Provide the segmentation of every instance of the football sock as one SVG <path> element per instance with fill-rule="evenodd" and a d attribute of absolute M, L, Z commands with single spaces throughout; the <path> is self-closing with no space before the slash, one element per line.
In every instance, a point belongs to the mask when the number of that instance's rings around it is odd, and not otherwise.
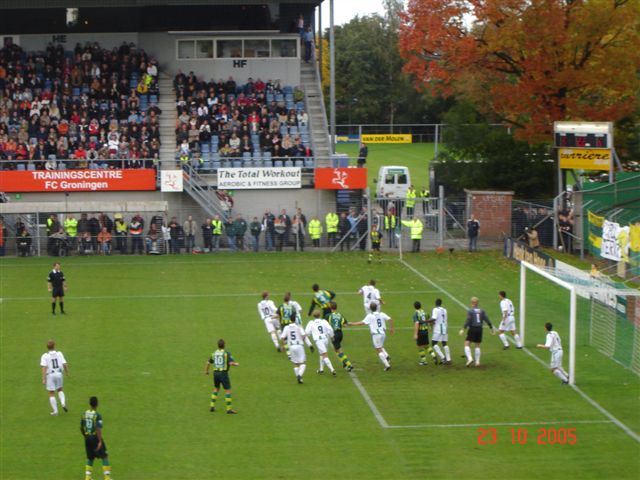
<path fill-rule="evenodd" d="M 286 344 L 284 345 L 285 351 L 288 357 L 290 355 L 289 351 L 289 347 L 288 343 L 284 343 Z"/>
<path fill-rule="evenodd" d="M 111 472 L 111 467 L 112 466 L 103 464 L 102 468 L 104 477 L 105 479 L 110 478 Z M 105 461 L 106 463 L 106 460 Z"/>
<path fill-rule="evenodd" d="M 324 369 L 324 360 L 322 356 L 320 356 L 319 359 L 319 370 L 321 373 Z"/>
<path fill-rule="evenodd" d="M 342 353 L 338 353 L 338 357 L 342 362 L 344 367 L 348 367 L 352 366 L 352 365 L 347 356 L 345 353 L 341 352 Z"/>
<path fill-rule="evenodd" d="M 379 352 L 378 355 L 380 359 L 385 367 L 389 367 L 390 365 L 388 361 L 387 360 L 387 355 L 383 352 Z"/>
<path fill-rule="evenodd" d="M 88 464 L 89 460 L 87 460 L 87 464 L 85 466 L 85 480 L 91 480 L 92 476 L 92 469 L 93 469 L 92 465 Z"/>
<path fill-rule="evenodd" d="M 312 345 L 312 344 L 309 338 L 307 337 L 305 337 L 305 345 L 306 343 L 307 347 L 311 347 Z"/>
<path fill-rule="evenodd" d="M 422 362 L 426 362 L 426 352 L 424 348 L 420 348 L 419 351 L 419 355 L 421 363 Z"/>
<path fill-rule="evenodd" d="M 385 356 L 389 356 L 387 351 L 385 350 L 387 349 L 382 348 L 382 354 L 383 352 Z"/>
<path fill-rule="evenodd" d="M 232 410 L 232 396 L 229 392 L 228 394 L 225 394 L 225 398 L 226 408 L 227 411 Z"/>
<path fill-rule="evenodd" d="M 448 345 L 447 344 L 444 348 L 445 357 L 447 361 L 451 361 L 451 358 L 450 349 Z"/>
<path fill-rule="evenodd" d="M 323 360 L 325 365 L 328 367 L 331 372 L 335 371 L 330 360 L 328 357 L 325 357 Z"/>
<path fill-rule="evenodd" d="M 297 378 L 299 375 L 299 369 L 298 367 L 294 367 L 294 373 Z"/>
<path fill-rule="evenodd" d="M 517 334 L 515 334 L 514 337 L 515 342 L 517 347 L 520 348 L 523 346 L 521 340 L 520 336 Z"/>
<path fill-rule="evenodd" d="M 280 346 L 278 339 L 278 338 L 275 332 L 272 332 L 271 335 L 271 337 L 275 347 L 277 348 L 281 347 Z"/>
<path fill-rule="evenodd" d="M 64 313 L 64 302 L 61 301 L 59 304 L 61 313 Z"/>
<path fill-rule="evenodd" d="M 434 360 L 436 359 L 436 355 L 433 348 L 429 346 L 427 349 L 428 352 Z"/>
<path fill-rule="evenodd" d="M 56 313 L 55 312 L 56 303 L 54 302 L 52 302 L 52 313 Z"/>
<path fill-rule="evenodd" d="M 471 349 L 469 346 L 465 346 L 464 348 L 464 352 L 466 356 L 467 360 L 467 361 L 471 362 L 473 359 L 471 353 Z"/>
<path fill-rule="evenodd" d="M 299 375 L 302 377 L 306 368 L 306 364 L 301 364 L 299 368 Z"/>
<path fill-rule="evenodd" d="M 569 375 L 562 367 L 561 367 L 559 369 L 568 379 Z"/>
<path fill-rule="evenodd" d="M 210 407 L 215 407 L 215 404 L 217 399 L 218 393 L 214 391 L 213 393 L 212 391 L 210 403 Z"/>
<path fill-rule="evenodd" d="M 557 369 L 553 371 L 553 374 L 562 381 L 564 382 L 568 381 L 568 377 L 559 369 Z"/>
<path fill-rule="evenodd" d="M 58 392 L 58 396 L 60 400 L 61 405 L 64 407 L 66 406 L 66 399 L 65 395 L 63 391 L 59 391 L 61 392 Z"/>
<path fill-rule="evenodd" d="M 444 361 L 445 359 L 445 357 L 439 345 L 435 345 L 433 348 L 436 353 L 441 360 Z"/>
<path fill-rule="evenodd" d="M 505 347 L 507 347 L 509 346 L 507 338 L 505 334 L 503 333 L 499 334 L 499 336 L 502 343 Z"/>
<path fill-rule="evenodd" d="M 56 414 L 58 413 L 58 409 L 56 400 L 55 396 L 50 396 L 52 397 L 49 397 L 50 404 L 52 408 L 54 414 Z"/>
<path fill-rule="evenodd" d="M 480 362 L 481 353 L 481 349 L 478 347 L 476 347 L 475 350 L 475 360 L 476 364 L 479 364 Z"/>

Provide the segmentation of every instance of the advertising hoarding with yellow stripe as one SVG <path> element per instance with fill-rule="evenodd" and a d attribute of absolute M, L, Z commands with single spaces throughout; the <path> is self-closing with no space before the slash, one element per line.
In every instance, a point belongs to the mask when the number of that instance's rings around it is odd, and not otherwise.
<path fill-rule="evenodd" d="M 363 134 L 361 137 L 361 141 L 365 143 L 412 143 L 412 134 Z"/>
<path fill-rule="evenodd" d="M 600 170 L 609 171 L 612 160 L 612 153 L 610 149 L 601 149 L 559 148 L 560 168 L 565 169 Z"/>

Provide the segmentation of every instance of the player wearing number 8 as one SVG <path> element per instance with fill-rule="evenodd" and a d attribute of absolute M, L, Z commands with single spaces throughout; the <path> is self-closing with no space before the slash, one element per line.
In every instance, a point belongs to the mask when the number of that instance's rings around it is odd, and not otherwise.
<path fill-rule="evenodd" d="M 205 375 L 209 375 L 209 370 L 213 365 L 214 377 L 213 375 L 214 384 L 214 388 L 211 395 L 210 408 L 211 413 L 215 411 L 215 406 L 220 387 L 221 385 L 225 391 L 226 414 L 236 414 L 237 412 L 232 409 L 232 398 L 231 385 L 228 373 L 230 366 L 239 366 L 239 363 L 235 361 L 229 352 L 225 350 L 225 342 L 222 338 L 218 342 L 218 348 L 211 356 L 206 363 L 205 368 Z"/>
<path fill-rule="evenodd" d="M 386 337 L 386 323 L 390 322 L 390 333 L 393 334 L 394 332 L 393 320 L 383 312 L 378 311 L 378 304 L 373 301 L 370 305 L 371 313 L 366 316 L 362 321 L 348 324 L 353 326 L 362 325 L 367 325 L 370 329 L 372 337 L 372 342 L 375 349 L 378 353 L 378 356 L 383 364 L 385 372 L 391 368 L 390 362 L 390 358 L 387 352 L 384 348 L 384 344 Z"/>

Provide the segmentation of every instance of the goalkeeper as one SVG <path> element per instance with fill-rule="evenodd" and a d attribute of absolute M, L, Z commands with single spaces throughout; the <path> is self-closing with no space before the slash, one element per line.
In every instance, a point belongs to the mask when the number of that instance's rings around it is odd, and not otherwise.
<path fill-rule="evenodd" d="M 482 341 L 483 323 L 485 323 L 490 327 L 492 335 L 496 334 L 494 328 L 485 311 L 478 307 L 479 301 L 478 297 L 471 297 L 471 307 L 467 312 L 466 322 L 458 334 L 463 335 L 467 328 L 467 335 L 464 344 L 464 351 L 467 359 L 466 366 L 469 367 L 474 361 L 471 354 L 471 343 L 475 344 L 475 367 L 480 366 L 480 362 L 481 352 L 480 345 Z"/>

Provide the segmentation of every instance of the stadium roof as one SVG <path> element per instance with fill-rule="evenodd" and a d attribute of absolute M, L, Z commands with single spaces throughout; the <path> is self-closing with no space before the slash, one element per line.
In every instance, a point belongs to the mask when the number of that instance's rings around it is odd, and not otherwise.
<path fill-rule="evenodd" d="M 169 6 L 192 5 L 206 6 L 217 5 L 252 5 L 279 4 L 283 3 L 305 5 L 303 4 L 318 5 L 324 0 L 291 0 L 287 1 L 273 0 L 262 1 L 250 0 L 2 0 L 0 3 L 0 9 L 55 8 L 110 8 L 161 6 Z"/>

